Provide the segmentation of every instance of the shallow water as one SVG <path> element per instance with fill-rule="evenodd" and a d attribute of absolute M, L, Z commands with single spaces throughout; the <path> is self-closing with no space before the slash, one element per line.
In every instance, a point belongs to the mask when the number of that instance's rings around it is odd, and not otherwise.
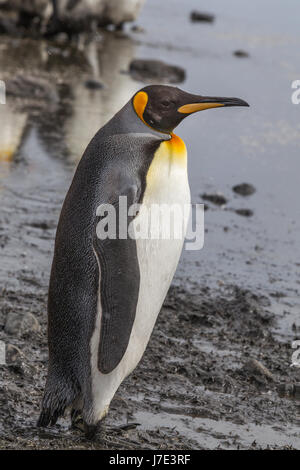
<path fill-rule="evenodd" d="M 200 442 L 205 449 L 215 449 L 219 446 L 226 449 L 237 449 L 248 444 L 249 442 L 255 443 L 253 448 L 258 447 L 266 448 L 269 446 L 278 446 L 282 447 L 290 445 L 291 442 L 298 442 L 299 429 L 295 426 L 283 426 L 276 429 L 270 426 L 261 426 L 257 424 L 235 425 L 222 420 L 218 421 L 195 417 L 191 420 L 189 416 L 185 417 L 181 414 L 178 415 L 175 410 L 174 414 L 170 414 L 164 413 L 154 414 L 143 412 L 136 413 L 135 417 L 141 425 L 141 429 L 162 429 L 165 427 L 170 427 L 182 434 L 192 441 Z M 192 420 L 192 427 L 190 424 Z"/>
<path fill-rule="evenodd" d="M 53 154 L 66 149 L 68 163 L 77 162 L 91 137 L 143 84 L 133 81 L 125 72 L 132 57 L 158 58 L 185 67 L 188 76 L 182 87 L 193 92 L 213 95 L 242 97 L 250 103 L 251 109 L 238 108 L 208 111 L 187 119 L 177 131 L 186 141 L 189 152 L 190 183 L 194 202 L 201 202 L 201 193 L 218 191 L 228 197 L 228 209 L 251 208 L 255 216 L 246 219 L 229 210 L 210 210 L 206 212 L 206 228 L 205 247 L 202 252 L 185 252 L 179 273 L 183 272 L 192 279 L 203 278 L 210 284 L 225 278 L 227 282 L 239 280 L 264 291 L 283 289 L 296 293 L 299 286 L 299 268 L 300 256 L 298 238 L 300 224 L 299 191 L 300 107 L 291 103 L 291 81 L 300 77 L 298 58 L 299 31 L 295 19 L 300 6 L 294 1 L 272 3 L 272 15 L 270 1 L 245 3 L 231 0 L 225 7 L 222 1 L 209 2 L 200 6 L 216 14 L 216 20 L 213 24 L 189 23 L 189 12 L 199 4 L 193 0 L 186 1 L 179 9 L 171 8 L 170 0 L 162 3 L 155 0 L 146 5 L 138 23 L 147 31 L 121 40 L 110 33 L 86 46 L 84 54 L 67 48 L 58 49 L 44 43 L 24 46 L 21 42 L 2 43 L 0 65 L 2 70 L 29 72 L 36 69 L 56 74 L 58 81 L 65 80 L 70 86 L 70 109 L 62 123 L 63 128 L 60 137 L 61 149 L 51 149 L 51 142 L 45 142 L 45 136 L 60 112 L 60 107 L 50 115 L 47 124 L 32 123 L 31 113 L 13 110 L 10 97 L 6 106 L 0 107 L 2 125 L 0 131 L 4 154 L 9 146 L 11 160 L 31 146 L 30 158 L 37 160 L 26 176 L 31 187 L 44 174 L 43 161 L 38 155 L 49 154 L 47 166 L 51 173 L 66 174 L 66 179 L 60 189 L 64 192 L 71 174 L 63 159 Z M 258 191 L 253 196 L 246 198 L 234 195 L 230 187 L 244 181 L 253 183 Z M 0 164 L 0 178 L 4 185 L 11 173 L 14 186 L 19 183 L 16 167 L 6 161 Z M 85 77 L 100 78 L 106 87 L 101 91 L 91 91 L 84 88 Z M 244 49 L 250 53 L 250 58 L 240 59 L 231 55 L 235 49 Z M 205 257 L 210 259 L 209 273 L 201 269 L 201 260 Z M 168 29 L 164 26 L 168 17 Z M 224 227 L 230 228 L 225 234 Z"/>

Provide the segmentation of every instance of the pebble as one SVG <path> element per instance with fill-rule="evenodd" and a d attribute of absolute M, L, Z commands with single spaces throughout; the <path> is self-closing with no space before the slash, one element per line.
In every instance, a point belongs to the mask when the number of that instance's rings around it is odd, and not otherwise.
<path fill-rule="evenodd" d="M 38 333 L 40 330 L 40 325 L 38 321 L 34 315 L 30 313 L 26 313 L 24 314 L 16 312 L 9 312 L 7 316 L 5 325 L 4 330 L 6 334 L 17 336 L 21 336 L 27 333 Z"/>
<path fill-rule="evenodd" d="M 248 183 L 244 183 L 240 184 L 233 186 L 232 190 L 236 193 L 242 196 L 248 196 L 254 194 L 256 191 L 255 187 L 252 185 Z"/>

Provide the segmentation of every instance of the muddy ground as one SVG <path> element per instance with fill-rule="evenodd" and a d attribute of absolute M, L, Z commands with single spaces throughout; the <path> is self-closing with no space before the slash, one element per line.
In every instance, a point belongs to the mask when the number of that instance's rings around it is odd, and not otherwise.
<path fill-rule="evenodd" d="M 289 367 L 291 351 L 290 342 L 280 341 L 272 334 L 276 319 L 269 308 L 269 300 L 237 286 L 223 285 L 217 292 L 197 284 L 188 291 L 183 288 L 172 287 L 166 300 L 143 360 L 133 374 L 123 383 L 115 397 L 101 434 L 94 443 L 87 442 L 80 430 L 70 430 L 68 420 L 64 419 L 51 429 L 37 429 L 36 424 L 44 384 L 47 358 L 46 337 L 46 286 L 42 285 L 38 269 L 25 272 L 21 265 L 14 275 L 19 282 L 19 288 L 4 288 L 1 297 L 1 328 L 10 312 L 32 313 L 42 327 L 40 332 L 25 327 L 19 338 L 1 331 L 1 338 L 6 343 L 17 347 L 18 351 L 12 351 L 9 364 L 1 366 L 0 449 L 173 449 L 226 449 L 299 448 L 299 396 L 282 397 L 277 385 L 289 385 L 297 382 L 299 374 L 295 368 Z M 38 229 L 20 220 L 19 230 L 40 231 L 41 245 L 53 235 L 53 229 L 49 229 L 49 217 Z M 264 365 L 270 374 L 263 372 L 253 364 L 254 358 Z M 50 260 L 50 248 L 46 253 Z"/>
<path fill-rule="evenodd" d="M 232 18 L 224 17 L 214 1 L 218 20 L 211 30 L 201 30 L 202 39 L 208 34 L 208 42 L 190 44 L 198 29 L 183 38 L 174 32 L 183 16 L 176 12 L 170 29 L 174 37 L 165 30 L 163 38 L 157 36 L 153 3 L 148 2 L 140 21 L 145 33 L 101 33 L 91 41 L 88 37 L 84 48 L 58 41 L 0 38 L 0 78 L 9 85 L 6 106 L 0 106 L 0 133 L 0 338 L 6 345 L 7 365 L 0 365 L 0 449 L 7 449 L 300 449 L 299 424 L 299 368 L 291 367 L 292 342 L 300 338 L 299 319 L 299 210 L 295 188 L 299 188 L 297 172 L 299 148 L 293 126 L 295 107 L 289 115 L 290 122 L 271 121 L 267 111 L 274 93 L 257 95 L 257 72 L 261 73 L 261 57 L 269 57 L 269 42 L 264 50 L 259 34 L 242 38 L 231 32 Z M 202 71 L 203 88 L 217 95 L 221 77 L 212 72 L 223 68 L 226 92 L 232 94 L 232 80 L 237 94 L 254 104 L 252 114 L 230 114 L 226 122 L 224 116 L 209 114 L 198 128 L 193 120 L 178 132 L 189 143 L 190 175 L 193 202 L 204 202 L 200 195 L 211 194 L 217 196 L 206 201 L 204 249 L 196 253 L 185 252 L 143 359 L 132 375 L 122 384 L 113 401 L 101 434 L 94 443 L 86 441 L 80 429 L 70 430 L 68 416 L 51 429 L 36 429 L 47 364 L 46 311 L 47 291 L 56 226 L 62 202 L 83 149 L 96 130 L 143 84 L 134 81 L 128 73 L 130 61 L 137 57 L 149 57 L 185 67 L 188 77 L 182 87 L 195 92 L 198 86 L 198 72 Z M 251 59 L 222 58 L 234 48 L 251 49 Z M 253 184 L 256 193 L 246 196 L 235 194 L 231 187 L 243 183 Z M 186 28 L 194 2 L 190 0 L 185 5 Z M 86 84 L 92 79 L 105 85 L 92 91 Z M 273 66 L 265 60 L 263 74 L 273 73 Z M 281 111 L 285 117 L 284 98 L 277 90 Z M 280 81 L 290 68 L 285 66 L 276 75 Z M 242 82 L 233 78 L 244 73 L 249 77 Z M 279 40 L 270 33 L 269 41 Z M 261 105 L 260 100 L 269 98 L 269 102 Z M 292 41 L 286 45 L 290 55 Z M 283 153 L 285 165 L 280 164 Z"/>

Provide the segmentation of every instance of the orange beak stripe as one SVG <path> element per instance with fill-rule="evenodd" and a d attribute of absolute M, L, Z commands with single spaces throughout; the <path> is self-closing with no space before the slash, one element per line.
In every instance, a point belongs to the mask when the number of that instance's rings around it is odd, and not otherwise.
<path fill-rule="evenodd" d="M 178 107 L 178 112 L 185 114 L 188 114 L 212 108 L 218 107 L 222 107 L 225 105 L 221 103 L 212 103 L 207 102 L 209 103 L 193 103 L 184 105 L 179 108 Z"/>

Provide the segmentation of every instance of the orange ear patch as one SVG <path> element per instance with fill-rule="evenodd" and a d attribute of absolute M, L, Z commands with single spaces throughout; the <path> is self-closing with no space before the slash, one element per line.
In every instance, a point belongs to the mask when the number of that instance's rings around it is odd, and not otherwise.
<path fill-rule="evenodd" d="M 140 92 L 138 92 L 134 97 L 133 102 L 133 106 L 135 111 L 141 120 L 146 124 L 145 120 L 144 122 L 143 114 L 145 110 L 148 100 L 148 95 L 146 92 L 142 91 Z"/>

